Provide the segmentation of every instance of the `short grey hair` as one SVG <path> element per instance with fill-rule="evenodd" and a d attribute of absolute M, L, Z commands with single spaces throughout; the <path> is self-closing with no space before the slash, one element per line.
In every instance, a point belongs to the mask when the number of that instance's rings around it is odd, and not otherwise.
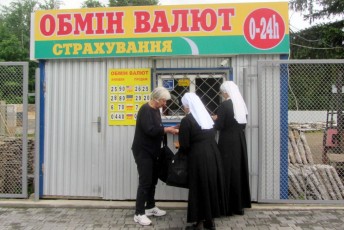
<path fill-rule="evenodd" d="M 161 99 L 170 100 L 171 98 L 170 92 L 165 88 L 163 87 L 158 87 L 156 88 L 155 88 L 151 94 L 151 100 L 159 100 Z"/>
<path fill-rule="evenodd" d="M 224 83 L 226 82 L 222 83 L 220 87 L 220 91 L 223 93 L 227 93 L 225 86 L 226 84 Z"/>

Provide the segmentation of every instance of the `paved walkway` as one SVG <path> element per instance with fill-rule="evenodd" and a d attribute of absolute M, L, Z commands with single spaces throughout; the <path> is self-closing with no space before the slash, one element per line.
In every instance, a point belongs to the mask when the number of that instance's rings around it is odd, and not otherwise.
<path fill-rule="evenodd" d="M 38 202 L 22 200 L 0 200 L 0 230 L 20 229 L 31 230 L 36 229 L 57 230 L 87 229 L 91 230 L 120 229 L 183 229 L 188 225 L 186 222 L 186 203 L 164 202 L 157 203 L 161 207 L 167 209 L 167 215 L 163 217 L 152 217 L 153 225 L 145 227 L 141 227 L 133 221 L 134 209 L 134 202 L 92 201 L 60 201 L 56 200 L 48 201 L 38 201 Z M 244 216 L 236 216 L 216 219 L 217 229 L 306 229 L 312 229 L 316 230 L 325 229 L 344 229 L 344 206 L 304 205 L 274 205 L 254 204 L 252 209 L 247 209 Z"/>

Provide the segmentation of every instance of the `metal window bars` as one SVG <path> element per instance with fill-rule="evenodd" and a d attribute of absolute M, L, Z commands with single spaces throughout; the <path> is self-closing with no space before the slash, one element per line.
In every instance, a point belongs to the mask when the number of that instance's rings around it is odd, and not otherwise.
<path fill-rule="evenodd" d="M 183 107 L 181 101 L 183 95 L 188 92 L 193 92 L 197 94 L 200 98 L 203 103 L 210 114 L 215 114 L 217 109 L 220 104 L 222 100 L 220 93 L 220 86 L 226 79 L 228 73 L 223 71 L 221 72 L 176 72 L 170 71 L 172 72 L 165 72 L 161 73 L 157 72 L 157 86 L 163 86 L 169 90 L 171 94 L 171 100 L 167 101 L 167 106 L 163 110 L 163 119 L 168 121 L 177 120 L 181 119 L 184 115 Z"/>

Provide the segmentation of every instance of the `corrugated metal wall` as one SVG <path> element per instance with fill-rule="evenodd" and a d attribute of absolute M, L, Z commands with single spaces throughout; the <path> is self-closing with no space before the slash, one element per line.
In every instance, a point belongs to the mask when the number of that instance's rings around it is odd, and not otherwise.
<path fill-rule="evenodd" d="M 238 85 L 247 104 L 249 113 L 248 118 L 248 123 L 246 129 L 246 133 L 248 152 L 251 193 L 251 198 L 254 202 L 258 200 L 258 188 L 265 189 L 264 185 L 261 185 L 262 181 L 259 181 L 259 146 L 259 128 L 266 127 L 266 123 L 259 124 L 259 107 L 264 100 L 263 98 L 261 102 L 258 101 L 258 81 L 263 80 L 258 78 L 258 60 L 280 60 L 280 55 L 240 55 L 232 58 L 233 76 L 234 80 Z M 274 139 L 270 139 L 267 143 L 273 143 Z"/>
<path fill-rule="evenodd" d="M 103 132 L 98 133 L 96 122 L 99 116 L 103 118 L 104 114 L 106 78 L 106 67 L 105 63 L 99 60 L 65 60 L 61 61 L 46 61 L 45 106 L 45 130 L 44 163 L 44 178 L 43 191 L 44 195 L 63 196 L 103 197 L 103 192 L 101 186 L 104 176 L 104 157 L 102 140 L 103 142 Z"/>
<path fill-rule="evenodd" d="M 260 142 L 259 149 L 260 155 L 259 163 L 260 167 L 259 176 L 258 201 L 266 199 L 279 200 L 281 192 L 280 186 L 281 178 L 281 156 L 282 152 L 281 147 L 281 69 L 279 65 L 275 65 L 271 62 L 269 63 L 259 62 L 263 66 L 259 66 L 258 72 L 259 82 L 258 86 L 259 96 L 259 121 L 260 127 L 259 132 Z"/>
<path fill-rule="evenodd" d="M 138 179 L 138 175 L 134 159 L 132 155 L 131 146 L 134 136 L 135 126 L 110 126 L 106 125 L 105 132 L 105 156 L 106 168 L 104 188 L 104 199 L 122 200 L 129 199 L 136 199 L 136 194 Z M 136 68 L 152 68 L 153 64 L 153 61 L 147 58 L 131 58 L 129 59 L 110 59 L 106 60 L 107 69 Z"/>
<path fill-rule="evenodd" d="M 52 60 L 46 62 L 46 83 L 45 102 L 46 108 L 44 162 L 44 196 L 60 196 L 91 197 L 112 200 L 118 200 L 135 199 L 138 179 L 136 167 L 130 148 L 135 130 L 135 126 L 107 126 L 107 70 L 113 68 L 218 68 L 223 58 L 184 58 L 158 59 L 154 60 L 149 58 L 124 58 L 122 59 L 70 60 Z M 249 122 L 247 128 L 247 137 L 250 166 L 252 199 L 256 200 L 258 188 L 258 112 L 257 89 L 257 61 L 261 59 L 279 59 L 278 55 L 262 56 L 249 56 L 231 57 L 231 64 L 233 70 L 234 80 L 243 92 L 249 108 Z M 155 198 L 162 200 L 187 200 L 187 190 L 167 186 L 159 182 Z M 97 128 L 97 117 L 101 117 L 101 133 Z"/>

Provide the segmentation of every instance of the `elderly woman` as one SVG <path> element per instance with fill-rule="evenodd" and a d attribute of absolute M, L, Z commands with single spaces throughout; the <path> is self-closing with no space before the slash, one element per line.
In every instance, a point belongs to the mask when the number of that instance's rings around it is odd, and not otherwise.
<path fill-rule="evenodd" d="M 177 134 L 179 130 L 174 127 L 164 127 L 161 119 L 160 108 L 166 105 L 166 101 L 171 98 L 169 91 L 162 87 L 156 87 L 153 91 L 149 102 L 141 106 L 138 112 L 136 123 L 136 126 L 132 149 L 136 164 L 139 176 L 139 181 L 136 200 L 136 208 L 134 217 L 134 221 L 142 225 L 151 225 L 151 220 L 146 216 L 162 216 L 166 214 L 166 211 L 164 211 L 155 206 L 155 190 L 158 179 L 158 156 L 161 148 L 162 138 L 165 133 Z"/>
<path fill-rule="evenodd" d="M 225 180 L 227 207 L 228 212 L 227 215 L 244 215 L 244 208 L 251 208 L 251 202 L 249 182 L 248 162 L 246 140 L 244 131 L 247 121 L 246 115 L 248 114 L 246 105 L 240 93 L 238 86 L 233 81 L 225 81 L 220 87 L 220 88 L 224 101 L 219 107 L 217 111 L 217 115 L 212 117 L 215 119 L 215 128 L 220 131 L 218 145 L 223 161 L 224 174 Z"/>
<path fill-rule="evenodd" d="M 224 199 L 224 189 L 223 174 L 220 154 L 215 139 L 215 132 L 212 127 L 214 123 L 200 99 L 195 93 L 186 93 L 182 98 L 182 102 L 186 115 L 181 121 L 179 132 L 179 151 L 188 155 L 189 194 L 188 198 L 187 221 L 189 223 L 195 222 L 195 224 L 185 229 L 215 229 L 214 218 L 219 217 L 225 212 Z"/>

